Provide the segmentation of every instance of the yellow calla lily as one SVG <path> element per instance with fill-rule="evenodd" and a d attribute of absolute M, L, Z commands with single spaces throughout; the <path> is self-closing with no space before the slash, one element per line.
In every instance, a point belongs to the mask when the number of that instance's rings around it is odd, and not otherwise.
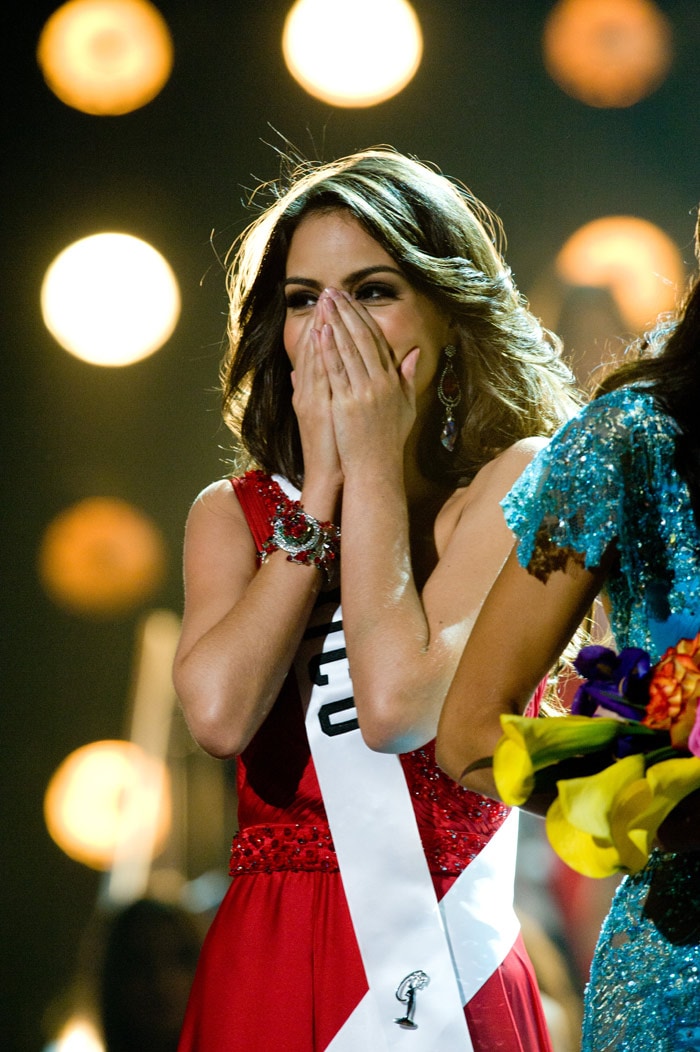
<path fill-rule="evenodd" d="M 654 836 L 639 826 L 639 818 L 648 806 L 651 799 L 650 788 L 646 778 L 642 777 L 632 782 L 623 788 L 615 802 L 610 817 L 611 836 L 620 856 L 620 869 L 634 874 L 644 867 L 649 856 Z"/>
<path fill-rule="evenodd" d="M 664 817 L 688 794 L 700 787 L 700 757 L 679 757 L 660 762 L 649 767 L 646 774 L 646 778 L 650 785 L 654 797 L 665 800 L 668 806 Z"/>
<path fill-rule="evenodd" d="M 562 860 L 573 869 L 585 876 L 599 878 L 610 876 L 619 871 L 620 861 L 619 853 L 610 840 L 596 838 L 572 825 L 565 815 L 558 797 L 549 808 L 545 820 L 547 836 L 552 846 Z"/>
<path fill-rule="evenodd" d="M 645 776 L 643 756 L 633 755 L 618 761 L 599 773 L 585 778 L 564 780 L 557 783 L 558 796 L 546 815 L 546 832 L 554 850 L 573 870 L 590 877 L 605 877 L 617 872 L 636 873 L 646 864 L 659 826 L 671 811 L 686 795 L 700 787 L 700 759 L 683 757 L 660 762 L 649 767 Z"/>
<path fill-rule="evenodd" d="M 611 817 L 617 798 L 628 786 L 644 781 L 644 758 L 640 755 L 632 755 L 613 763 L 597 774 L 581 778 L 563 780 L 557 783 L 558 797 L 549 808 L 546 818 L 546 829 L 549 840 L 557 854 L 572 868 L 586 876 L 597 877 L 608 876 L 626 867 L 612 832 Z"/>
<path fill-rule="evenodd" d="M 563 759 L 600 750 L 616 738 L 623 727 L 619 720 L 570 715 L 563 717 L 527 717 L 504 713 L 500 718 L 503 734 L 496 747 L 493 759 L 493 775 L 499 795 L 504 802 L 512 806 L 519 806 L 526 802 L 533 790 L 535 772 Z"/>
<path fill-rule="evenodd" d="M 558 794 L 564 814 L 571 824 L 594 837 L 611 839 L 611 826 L 610 821 L 617 797 L 629 784 L 644 778 L 644 757 L 639 754 L 634 754 L 614 762 L 598 773 L 582 778 L 568 779 L 557 783 Z"/>
<path fill-rule="evenodd" d="M 687 795 L 700 787 L 700 759 L 680 757 L 660 762 L 648 768 L 644 782 L 644 791 L 639 791 L 628 799 L 621 797 L 618 803 L 619 814 L 615 814 L 613 822 L 616 840 L 621 841 L 625 835 L 636 849 L 641 859 L 638 870 L 644 865 L 653 845 L 659 826 L 681 800 Z"/>

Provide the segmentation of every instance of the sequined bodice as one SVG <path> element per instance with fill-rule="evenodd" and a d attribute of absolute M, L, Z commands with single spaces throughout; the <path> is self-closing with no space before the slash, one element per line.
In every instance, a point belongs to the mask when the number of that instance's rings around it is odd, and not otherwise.
<path fill-rule="evenodd" d="M 619 558 L 606 585 L 611 605 L 611 624 L 618 648 L 635 646 L 647 649 L 655 660 L 682 636 L 695 634 L 700 626 L 700 537 L 692 512 L 688 489 L 674 467 L 676 424 L 658 408 L 651 395 L 641 390 L 624 387 L 592 402 L 558 432 L 525 471 L 503 503 L 508 524 L 518 536 L 519 561 L 544 577 L 557 566 L 557 554 L 567 548 L 581 554 L 587 567 L 597 566 L 608 545 L 614 542 Z"/>
<path fill-rule="evenodd" d="M 563 564 L 562 553 L 572 549 L 589 568 L 597 565 L 609 544 L 614 543 L 618 557 L 607 586 L 611 607 L 610 620 L 618 648 L 633 646 L 647 649 L 655 660 L 680 638 L 693 637 L 700 627 L 700 541 L 687 488 L 674 467 L 676 426 L 647 393 L 625 387 L 594 401 L 560 431 L 530 465 L 503 503 L 506 519 L 518 537 L 518 560 L 543 579 Z M 700 1050 L 700 856 L 653 854 L 645 870 L 622 881 L 600 935 L 586 992 L 582 1052 L 691 1052 Z"/>
<path fill-rule="evenodd" d="M 239 831 L 232 846 L 231 873 L 268 872 L 279 869 L 328 870 L 338 869 L 319 786 L 306 735 L 301 705 L 291 675 L 272 711 L 238 762 Z M 437 767 L 433 743 L 400 757 L 413 803 L 417 824 L 430 870 L 435 875 L 457 875 L 475 857 L 505 819 L 508 807 L 458 786 Z"/>

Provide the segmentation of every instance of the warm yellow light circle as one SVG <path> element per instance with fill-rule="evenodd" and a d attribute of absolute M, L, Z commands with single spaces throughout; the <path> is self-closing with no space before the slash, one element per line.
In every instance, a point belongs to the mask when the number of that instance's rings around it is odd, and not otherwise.
<path fill-rule="evenodd" d="M 173 44 L 167 25 L 159 11 L 147 0 L 70 0 L 55 11 L 45 24 L 38 43 L 37 60 L 48 86 L 61 101 L 74 108 L 93 115 L 119 115 L 130 112 L 148 103 L 160 92 L 171 72 L 173 60 Z"/>
<path fill-rule="evenodd" d="M 98 1028 L 90 1019 L 76 1015 L 68 1020 L 61 1030 L 55 1042 L 46 1047 L 45 1052 L 105 1052 L 105 1047 L 100 1035 Z"/>
<path fill-rule="evenodd" d="M 114 616 L 126 613 L 153 596 L 162 583 L 166 567 L 166 550 L 162 534 L 149 517 L 126 501 L 107 497 L 91 497 L 83 500 L 59 513 L 46 528 L 39 550 L 38 567 L 42 584 L 49 595 L 57 604 L 73 613 L 96 616 Z"/>
<path fill-rule="evenodd" d="M 340 107 L 366 107 L 382 102 L 398 93 L 409 83 L 420 65 L 423 47 L 421 27 L 415 12 L 407 0 L 354 0 L 351 6 L 342 0 L 297 0 L 285 20 L 282 44 L 285 61 L 291 73 L 306 91 L 321 100 Z"/>
<path fill-rule="evenodd" d="M 99 870 L 110 869 L 117 847 L 128 854 L 130 843 L 138 850 L 145 836 L 155 835 L 156 850 L 162 848 L 171 824 L 170 784 L 166 765 L 146 753 L 133 742 L 113 740 L 95 742 L 77 749 L 62 762 L 50 780 L 44 799 L 44 816 L 49 833 L 58 846 L 71 858 Z"/>
<path fill-rule="evenodd" d="M 572 285 L 608 287 L 624 320 L 635 330 L 641 332 L 655 321 L 658 314 L 675 308 L 685 280 L 685 273 L 680 251 L 671 238 L 653 223 L 634 216 L 610 216 L 597 219 L 578 229 L 566 242 L 557 257 L 556 265 L 560 278 Z"/>
<path fill-rule="evenodd" d="M 180 312 L 180 292 L 174 273 L 162 255 L 144 241 L 127 234 L 110 232 L 92 235 L 73 243 L 61 252 L 47 270 L 41 289 L 41 307 L 44 323 L 62 347 L 84 361 L 101 366 L 123 366 L 141 360 L 159 349 L 174 331 Z"/>
<path fill-rule="evenodd" d="M 543 38 L 544 61 L 550 76 L 565 92 L 589 105 L 597 107 L 628 107 L 652 93 L 666 77 L 672 62 L 672 32 L 667 18 L 651 0 L 558 0 L 546 20 Z"/>

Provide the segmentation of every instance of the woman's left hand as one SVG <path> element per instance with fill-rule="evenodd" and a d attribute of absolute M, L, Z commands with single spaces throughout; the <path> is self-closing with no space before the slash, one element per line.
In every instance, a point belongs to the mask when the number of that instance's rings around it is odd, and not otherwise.
<path fill-rule="evenodd" d="M 415 346 L 399 363 L 376 321 L 364 307 L 341 292 L 326 289 L 318 302 L 322 312 L 321 347 L 332 390 L 332 412 L 338 450 L 344 472 L 395 458 L 397 465 L 402 463 L 404 446 L 416 418 L 414 379 L 420 349 Z"/>

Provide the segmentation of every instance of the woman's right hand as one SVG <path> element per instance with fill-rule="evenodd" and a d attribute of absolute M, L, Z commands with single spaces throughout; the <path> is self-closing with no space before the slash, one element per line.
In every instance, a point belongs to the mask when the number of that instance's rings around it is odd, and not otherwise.
<path fill-rule="evenodd" d="M 308 339 L 302 342 L 291 376 L 293 388 L 292 403 L 299 426 L 304 468 L 304 495 L 308 498 L 308 491 L 318 488 L 332 494 L 336 501 L 342 486 L 343 477 L 337 446 L 331 409 L 331 388 L 321 349 L 319 329 L 312 325 L 309 330 Z"/>

